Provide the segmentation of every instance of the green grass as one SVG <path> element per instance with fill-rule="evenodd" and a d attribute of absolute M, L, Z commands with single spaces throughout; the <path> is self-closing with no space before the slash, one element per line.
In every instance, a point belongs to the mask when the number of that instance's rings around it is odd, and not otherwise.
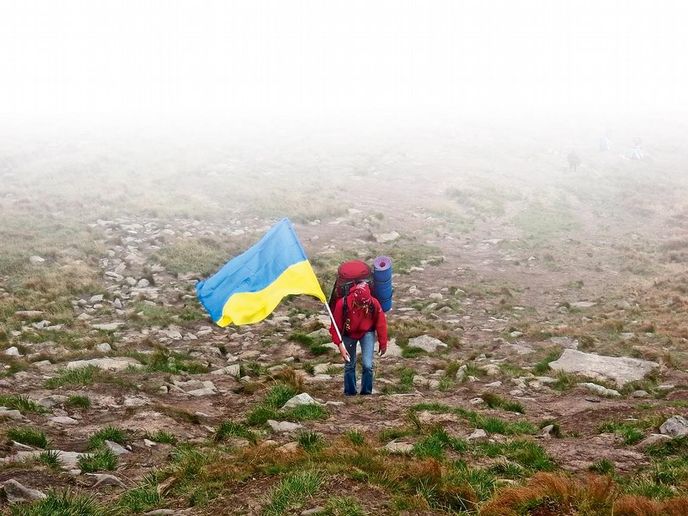
<path fill-rule="evenodd" d="M 294 388 L 288 385 L 282 384 L 277 384 L 270 389 L 261 403 L 257 405 L 250 411 L 246 417 L 247 424 L 254 426 L 265 424 L 268 419 L 279 420 L 283 420 L 288 416 L 287 412 L 291 411 L 280 412 L 279 409 L 290 399 L 297 394 Z M 302 412 L 299 412 L 302 416 L 312 414 L 311 409 L 306 409 Z"/>
<path fill-rule="evenodd" d="M 97 367 L 93 366 L 87 366 L 82 368 L 72 369 L 63 369 L 56 374 L 58 375 L 45 381 L 45 387 L 49 389 L 65 386 L 80 386 L 93 384 L 97 377 L 98 377 L 104 373 Z"/>
<path fill-rule="evenodd" d="M 71 408 L 85 409 L 89 409 L 91 406 L 91 401 L 89 397 L 82 395 L 71 395 L 67 400 L 64 405 Z"/>
<path fill-rule="evenodd" d="M 161 372 L 173 374 L 187 373 L 192 374 L 202 374 L 208 372 L 208 368 L 204 365 L 196 361 L 190 359 L 178 353 L 171 353 L 166 350 L 159 349 L 146 358 L 146 369 L 151 372 Z"/>
<path fill-rule="evenodd" d="M 496 394 L 492 393 L 486 393 L 480 396 L 488 407 L 495 409 L 496 408 L 500 408 L 509 411 L 520 413 L 524 413 L 524 409 L 522 405 L 518 402 L 508 400 Z"/>
<path fill-rule="evenodd" d="M 470 422 L 476 428 L 481 428 L 490 433 L 495 433 L 507 435 L 536 434 L 537 428 L 533 424 L 527 421 L 508 421 L 495 417 L 486 416 L 477 412 L 464 409 L 460 407 L 452 407 L 438 403 L 420 403 L 410 408 L 414 412 L 425 410 L 436 413 L 452 413 L 456 414 Z"/>
<path fill-rule="evenodd" d="M 318 513 L 322 516 L 365 516 L 365 512 L 355 498 L 348 496 L 340 497 L 338 496 L 329 498 L 323 509 L 323 511 Z"/>
<path fill-rule="evenodd" d="M 93 434 L 89 437 L 88 444 L 90 450 L 94 450 L 105 446 L 105 440 L 124 445 L 128 441 L 126 431 L 120 428 L 112 426 L 106 426 Z"/>
<path fill-rule="evenodd" d="M 399 384 L 392 386 L 385 385 L 383 388 L 383 392 L 386 394 L 395 393 L 407 393 L 413 390 L 413 376 L 415 375 L 415 371 L 413 369 L 406 367 L 402 367 L 398 369 L 397 368 L 396 373 L 399 377 Z"/>
<path fill-rule="evenodd" d="M 59 470 L 61 467 L 61 462 L 59 458 L 59 451 L 55 450 L 46 450 L 41 452 L 38 458 L 39 462 L 55 470 Z"/>
<path fill-rule="evenodd" d="M 105 509 L 98 504 L 93 496 L 82 495 L 73 493 L 67 490 L 62 492 L 54 491 L 48 492 L 45 499 L 29 504 L 21 504 L 13 506 L 10 513 L 13 516 L 102 516 L 107 513 Z"/>
<path fill-rule="evenodd" d="M 153 475 L 150 475 L 138 486 L 122 494 L 118 500 L 116 505 L 119 510 L 125 514 L 140 513 L 146 512 L 159 506 L 163 501 L 162 496 L 158 493 L 157 484 Z"/>
<path fill-rule="evenodd" d="M 518 464 L 530 472 L 545 471 L 551 471 L 555 469 L 556 465 L 543 448 L 533 441 L 520 439 L 502 443 L 485 442 L 476 444 L 474 449 L 475 453 L 489 457 L 496 457 L 501 456 Z"/>
<path fill-rule="evenodd" d="M 365 442 L 365 438 L 362 433 L 357 430 L 348 430 L 345 435 L 348 440 L 353 444 L 357 446 L 362 446 Z"/>
<path fill-rule="evenodd" d="M 644 432 L 638 428 L 637 422 L 615 422 L 606 422 L 600 425 L 598 429 L 599 433 L 614 433 L 623 438 L 625 444 L 630 445 L 636 444 L 644 438 Z"/>
<path fill-rule="evenodd" d="M 23 413 L 35 413 L 39 414 L 47 412 L 45 408 L 36 402 L 24 395 L 14 394 L 8 395 L 0 395 L 0 405 L 10 409 L 18 410 Z"/>
<path fill-rule="evenodd" d="M 310 497 L 316 494 L 323 482 L 322 474 L 316 471 L 304 471 L 292 474 L 283 479 L 271 492 L 269 501 L 264 508 L 262 512 L 263 516 L 281 516 L 291 510 L 300 508 L 305 501 Z"/>
<path fill-rule="evenodd" d="M 329 353 L 333 349 L 331 345 L 328 345 L 329 339 L 316 339 L 306 334 L 298 332 L 294 332 L 289 336 L 289 340 L 300 343 L 301 344 L 308 348 L 311 353 L 317 356 Z"/>
<path fill-rule="evenodd" d="M 92 453 L 83 455 L 79 457 L 78 462 L 79 467 L 83 473 L 102 471 L 111 471 L 116 469 L 118 464 L 117 456 L 108 448 L 101 448 Z"/>
<path fill-rule="evenodd" d="M 244 424 L 231 421 L 223 421 L 219 426 L 214 436 L 215 441 L 222 441 L 230 437 L 244 438 L 254 445 L 257 442 L 258 438 L 257 434 L 249 429 Z"/>
<path fill-rule="evenodd" d="M 605 458 L 595 461 L 589 468 L 589 470 L 596 473 L 606 475 L 613 475 L 615 471 L 615 464 L 610 460 Z"/>
<path fill-rule="evenodd" d="M 301 447 L 305 450 L 309 452 L 313 452 L 321 450 L 325 446 L 325 442 L 322 436 L 316 432 L 308 431 L 301 431 L 297 437 L 297 441 Z"/>
<path fill-rule="evenodd" d="M 145 435 L 146 438 L 151 441 L 164 444 L 176 444 L 177 438 L 172 434 L 163 430 L 159 430 L 153 433 L 147 432 Z"/>
<path fill-rule="evenodd" d="M 15 441 L 23 444 L 40 448 L 47 448 L 49 444 L 47 437 L 43 431 L 33 428 L 23 427 L 25 428 L 10 428 L 7 433 L 8 438 Z"/>
<path fill-rule="evenodd" d="M 413 453 L 419 457 L 425 458 L 428 457 L 439 459 L 443 458 L 446 449 L 451 449 L 458 452 L 463 452 L 467 450 L 468 446 L 466 442 L 450 436 L 443 428 L 436 428 L 431 433 L 420 440 L 413 446 Z"/>
<path fill-rule="evenodd" d="M 542 360 L 538 362 L 534 365 L 533 370 L 534 374 L 539 375 L 544 375 L 550 371 L 549 363 L 558 360 L 562 353 L 562 351 L 557 349 L 549 352 Z"/>
<path fill-rule="evenodd" d="M 310 404 L 308 405 L 301 405 L 278 413 L 278 419 L 281 420 L 298 421 L 319 420 L 323 420 L 329 418 L 329 413 L 326 408 L 321 405 Z"/>

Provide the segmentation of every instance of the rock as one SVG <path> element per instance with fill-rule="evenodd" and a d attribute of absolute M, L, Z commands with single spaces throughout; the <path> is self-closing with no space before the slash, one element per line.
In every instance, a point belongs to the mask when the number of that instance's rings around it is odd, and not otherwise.
<path fill-rule="evenodd" d="M 282 409 L 290 409 L 302 405 L 315 405 L 320 404 L 309 395 L 310 394 L 305 393 L 301 393 L 293 397 L 285 403 L 282 407 Z"/>
<path fill-rule="evenodd" d="M 136 408 L 145 406 L 150 404 L 150 399 L 144 396 L 125 396 L 123 402 L 123 406 L 127 407 Z"/>
<path fill-rule="evenodd" d="M 10 419 L 19 421 L 24 419 L 20 411 L 15 409 L 8 409 L 5 407 L 0 407 L 0 419 Z"/>
<path fill-rule="evenodd" d="M 392 231 L 392 232 L 373 235 L 377 243 L 387 243 L 395 241 L 400 238 L 400 234 L 396 231 Z"/>
<path fill-rule="evenodd" d="M 410 443 L 392 441 L 385 445 L 383 449 L 390 453 L 395 454 L 408 454 L 412 452 L 414 446 Z"/>
<path fill-rule="evenodd" d="M 385 353 L 384 357 L 397 358 L 402 357 L 403 351 L 401 347 L 396 344 L 396 340 L 393 338 L 388 341 L 386 353 Z"/>
<path fill-rule="evenodd" d="M 540 436 L 546 438 L 550 438 L 551 434 L 554 429 L 554 425 L 553 424 L 549 424 L 542 428 L 541 431 Z"/>
<path fill-rule="evenodd" d="M 115 331 L 125 324 L 122 322 L 114 322 L 110 323 L 92 324 L 92 328 L 103 331 Z"/>
<path fill-rule="evenodd" d="M 423 387 L 427 386 L 429 382 L 426 378 L 421 375 L 414 375 L 412 379 L 412 384 L 417 387 Z"/>
<path fill-rule="evenodd" d="M 92 366 L 105 370 L 114 371 L 123 371 L 130 367 L 138 369 L 143 367 L 143 364 L 133 358 L 127 357 L 119 357 L 111 358 L 97 358 L 93 359 L 72 361 L 67 364 L 67 369 L 77 369 Z"/>
<path fill-rule="evenodd" d="M 43 315 L 43 311 L 35 310 L 21 310 L 15 312 L 15 316 L 16 316 L 23 319 L 30 319 L 39 317 Z"/>
<path fill-rule="evenodd" d="M 66 416 L 57 416 L 49 418 L 49 424 L 56 425 L 66 425 L 66 426 L 79 424 L 79 421 L 70 417 Z"/>
<path fill-rule="evenodd" d="M 575 302 L 570 304 L 571 309 L 572 308 L 579 309 L 585 309 L 593 307 L 597 305 L 597 303 L 588 301 L 582 301 L 578 302 Z"/>
<path fill-rule="evenodd" d="M 40 500 L 46 498 L 46 496 L 43 492 L 33 489 L 28 488 L 17 481 L 13 479 L 10 479 L 1 484 L 9 503 L 12 504 Z"/>
<path fill-rule="evenodd" d="M 578 340 L 567 336 L 558 336 L 556 337 L 551 337 L 550 340 L 553 344 L 558 345 L 564 348 L 569 349 L 574 349 L 574 350 L 578 348 L 579 344 Z"/>
<path fill-rule="evenodd" d="M 137 288 L 146 288 L 150 286 L 150 283 L 148 279 L 142 278 L 136 283 Z"/>
<path fill-rule="evenodd" d="M 115 442 L 107 440 L 105 440 L 104 443 L 106 447 L 116 455 L 118 456 L 126 454 L 131 453 L 131 452 L 119 444 Z"/>
<path fill-rule="evenodd" d="M 97 345 L 96 344 L 95 349 L 98 351 L 103 353 L 107 353 L 111 351 L 112 349 L 109 343 L 101 343 Z"/>
<path fill-rule="evenodd" d="M 98 303 L 102 303 L 104 299 L 104 296 L 99 294 L 100 295 L 94 295 L 89 299 L 89 303 L 92 304 Z"/>
<path fill-rule="evenodd" d="M 437 350 L 443 350 L 448 348 L 447 344 L 444 343 L 438 339 L 428 335 L 424 335 L 410 339 L 409 338 L 408 346 L 411 348 L 416 348 L 421 349 L 427 352 L 433 352 Z"/>
<path fill-rule="evenodd" d="M 211 374 L 218 375 L 227 375 L 235 377 L 239 377 L 240 373 L 240 364 L 234 364 L 212 371 L 211 370 Z"/>
<path fill-rule="evenodd" d="M 653 445 L 658 444 L 665 442 L 671 441 L 673 439 L 669 435 L 659 434 L 650 434 L 649 436 L 641 441 L 634 446 L 637 448 L 643 450 Z"/>
<path fill-rule="evenodd" d="M 290 442 L 283 445 L 276 449 L 281 453 L 288 454 L 297 452 L 299 449 L 299 443 L 297 442 Z"/>
<path fill-rule="evenodd" d="M 684 436 L 688 434 L 688 421 L 686 418 L 676 415 L 678 416 L 673 416 L 666 420 L 660 427 L 660 433 L 674 437 Z"/>
<path fill-rule="evenodd" d="M 331 365 L 330 363 L 326 363 L 322 364 L 319 364 L 315 365 L 313 370 L 314 374 L 326 374 Z"/>
<path fill-rule="evenodd" d="M 485 430 L 481 429 L 476 429 L 473 433 L 468 436 L 467 439 L 469 441 L 482 439 L 486 439 L 488 436 Z"/>
<path fill-rule="evenodd" d="M 17 357 L 22 356 L 19 351 L 17 347 L 13 346 L 9 348 L 7 348 L 3 353 L 7 356 L 15 356 Z"/>
<path fill-rule="evenodd" d="M 92 487 L 96 488 L 104 486 L 126 487 L 124 483 L 117 477 L 113 475 L 108 474 L 96 473 L 86 473 L 86 476 L 90 477 L 95 479 L 96 481 Z"/>
<path fill-rule="evenodd" d="M 621 387 L 627 383 L 641 380 L 649 373 L 660 366 L 656 363 L 649 361 L 627 357 L 609 357 L 570 349 L 566 349 L 559 359 L 549 363 L 550 368 L 554 370 L 581 374 L 595 378 L 613 379 Z"/>
<path fill-rule="evenodd" d="M 501 369 L 495 364 L 488 364 L 482 367 L 487 375 L 488 376 L 499 376 L 501 373 Z"/>
<path fill-rule="evenodd" d="M 78 462 L 80 457 L 87 454 L 77 452 L 65 451 L 58 451 L 58 458 L 60 462 L 63 469 L 69 471 L 69 470 L 78 469 Z"/>
<path fill-rule="evenodd" d="M 30 264 L 35 265 L 40 265 L 44 263 L 45 261 L 45 259 L 39 256 L 35 255 L 31 256 L 30 256 L 29 260 Z"/>
<path fill-rule="evenodd" d="M 603 386 L 593 383 L 579 383 L 579 385 L 585 388 L 598 395 L 608 397 L 620 397 L 620 393 L 615 390 L 606 388 Z"/>
<path fill-rule="evenodd" d="M 181 513 L 172 509 L 156 509 L 148 512 L 144 513 L 144 516 L 170 516 L 181 515 Z"/>
<path fill-rule="evenodd" d="M 320 514 L 327 512 L 326 511 L 325 507 L 320 506 L 316 506 L 316 507 L 302 511 L 300 516 L 314 516 Z"/>
<path fill-rule="evenodd" d="M 484 387 L 489 388 L 496 388 L 501 386 L 503 382 L 499 381 L 495 381 L 487 384 L 486 383 Z"/>
<path fill-rule="evenodd" d="M 645 398 L 649 397 L 649 393 L 647 391 L 643 390 L 636 390 L 631 393 L 631 396 L 634 398 Z"/>
<path fill-rule="evenodd" d="M 302 425 L 286 421 L 280 421 L 268 420 L 267 423 L 271 428 L 273 432 L 283 433 L 288 432 L 293 432 L 303 427 Z"/>

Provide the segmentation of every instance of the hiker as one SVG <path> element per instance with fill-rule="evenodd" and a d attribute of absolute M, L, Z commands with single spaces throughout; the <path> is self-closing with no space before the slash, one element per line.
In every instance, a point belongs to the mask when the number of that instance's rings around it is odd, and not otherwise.
<path fill-rule="evenodd" d="M 567 158 L 569 166 L 569 170 L 573 172 L 576 172 L 578 167 L 581 163 L 581 159 L 575 151 L 572 151 L 568 154 Z"/>
<path fill-rule="evenodd" d="M 352 287 L 347 295 L 337 300 L 333 312 L 335 321 L 342 334 L 344 343 L 341 342 L 333 325 L 329 328 L 334 344 L 338 346 L 340 352 L 345 362 L 344 375 L 344 395 L 352 396 L 357 394 L 356 384 L 356 344 L 360 343 L 362 363 L 361 395 L 372 395 L 373 381 L 373 359 L 376 336 L 379 342 L 379 355 L 384 356 L 388 343 L 386 318 L 378 300 L 371 293 L 368 283 L 364 282 L 359 282 Z"/>

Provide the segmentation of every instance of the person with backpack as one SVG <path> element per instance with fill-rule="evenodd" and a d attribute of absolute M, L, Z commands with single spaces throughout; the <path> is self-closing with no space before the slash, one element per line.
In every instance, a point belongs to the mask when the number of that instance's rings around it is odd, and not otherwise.
<path fill-rule="evenodd" d="M 386 317 L 379 302 L 372 294 L 367 282 L 363 281 L 357 283 L 350 288 L 348 294 L 336 300 L 333 311 L 334 322 L 341 331 L 343 342 L 339 337 L 333 323 L 330 328 L 333 343 L 337 346 L 345 362 L 344 375 L 344 394 L 348 396 L 357 395 L 356 368 L 356 346 L 360 343 L 362 363 L 361 395 L 372 395 L 373 383 L 373 365 L 374 347 L 376 336 L 379 343 L 379 355 L 383 356 L 386 352 L 388 339 Z"/>

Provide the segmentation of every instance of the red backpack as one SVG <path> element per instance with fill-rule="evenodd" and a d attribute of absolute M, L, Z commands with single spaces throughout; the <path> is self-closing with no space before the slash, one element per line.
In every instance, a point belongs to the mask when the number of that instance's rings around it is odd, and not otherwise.
<path fill-rule="evenodd" d="M 360 260 L 350 260 L 339 265 L 337 277 L 329 299 L 330 308 L 334 309 L 335 304 L 338 299 L 347 296 L 352 286 L 362 281 L 367 282 L 371 288 L 371 292 L 373 292 L 373 278 L 372 269 L 364 262 Z"/>

